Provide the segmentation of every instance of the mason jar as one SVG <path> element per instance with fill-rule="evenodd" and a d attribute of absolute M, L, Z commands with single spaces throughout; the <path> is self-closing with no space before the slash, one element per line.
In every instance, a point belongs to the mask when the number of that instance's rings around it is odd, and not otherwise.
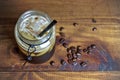
<path fill-rule="evenodd" d="M 50 24 L 52 20 L 51 19 L 46 13 L 38 11 L 32 10 L 28 10 L 30 11 L 27 11 L 21 15 L 16 24 L 14 32 L 15 32 L 15 38 L 19 48 L 22 53 L 19 53 L 23 55 L 23 57 L 27 59 L 29 61 L 27 62 L 36 63 L 42 63 L 48 60 L 52 56 L 54 52 L 55 42 L 56 37 L 55 36 L 55 26 L 54 26 L 46 32 L 41 36 L 38 35 Z"/>

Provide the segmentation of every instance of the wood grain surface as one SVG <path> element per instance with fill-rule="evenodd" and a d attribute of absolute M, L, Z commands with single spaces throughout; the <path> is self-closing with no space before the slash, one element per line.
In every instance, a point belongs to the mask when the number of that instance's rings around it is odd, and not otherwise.
<path fill-rule="evenodd" d="M 117 80 L 119 80 L 120 76 L 119 77 L 120 73 L 116 71 L 111 72 L 113 73 L 109 72 L 68 72 L 70 73 L 66 72 L 12 72 L 14 73 L 6 72 L 1 72 L 0 75 L 1 80 L 9 80 L 7 79 L 12 80 L 49 80 L 47 79 L 52 80 L 59 80 L 61 79 L 66 80 L 70 80 L 68 79 L 73 80 L 102 80 L 100 79 L 105 80 L 114 80 L 112 79 Z"/>
<path fill-rule="evenodd" d="M 119 34 L 120 36 L 120 0 L 68 0 L 70 1 L 62 0 L 35 0 L 37 1 L 31 0 L 18 0 L 20 1 L 14 0 L 1 0 L 0 3 L 0 56 L 0 76 L 1 80 L 13 80 L 45 80 L 49 79 L 54 80 L 58 80 L 62 78 L 66 80 L 68 79 L 77 80 L 83 79 L 88 80 L 88 79 L 95 80 L 110 80 L 114 79 L 115 80 L 119 80 L 120 76 L 120 53 L 119 55 L 120 49 L 119 50 L 120 46 L 119 44 L 120 40 Z M 73 67 L 69 69 L 68 68 L 68 67 L 61 66 L 60 62 L 61 58 L 66 60 L 66 49 L 60 44 L 56 44 L 55 52 L 51 59 L 45 63 L 41 64 L 33 64 L 27 63 L 24 69 L 20 69 L 23 64 L 25 62 L 20 59 L 23 58 L 19 56 L 18 51 L 17 49 L 16 51 L 17 46 L 16 42 L 14 38 L 14 28 L 18 18 L 24 12 L 28 10 L 39 10 L 44 12 L 48 14 L 52 19 L 57 19 L 58 23 L 56 27 L 56 34 L 57 38 L 56 43 L 58 41 L 60 37 L 59 33 L 59 29 L 62 25 L 65 29 L 63 31 L 65 34 L 65 39 L 69 42 L 69 46 L 74 46 L 81 45 L 83 49 L 84 48 L 92 44 L 96 44 L 97 48 L 94 53 L 89 55 L 83 54 L 82 56 L 82 60 L 90 62 L 89 63 L 87 68 L 80 69 L 77 69 Z M 55 66 L 50 66 L 49 62 L 52 60 L 56 61 L 55 62 Z M 93 27 L 97 27 L 97 30 L 93 31 L 92 32 Z M 91 21 L 93 17 L 97 21 L 95 22 Z M 78 23 L 78 25 L 74 26 L 73 23 Z M 103 54 L 101 55 L 98 54 Z M 103 56 L 101 57 L 98 56 Z M 43 71 L 48 71 L 46 72 Z"/>

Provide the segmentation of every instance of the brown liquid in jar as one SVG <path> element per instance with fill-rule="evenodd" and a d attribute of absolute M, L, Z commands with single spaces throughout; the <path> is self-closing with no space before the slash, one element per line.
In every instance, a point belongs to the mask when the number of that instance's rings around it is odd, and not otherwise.
<path fill-rule="evenodd" d="M 39 33 L 43 31 L 42 30 L 50 24 L 50 20 L 47 19 L 49 18 L 46 18 L 40 15 L 32 15 L 28 16 L 25 18 L 20 22 L 20 18 L 18 21 L 15 28 L 15 35 L 16 41 L 20 50 L 21 53 L 19 54 L 22 54 L 25 59 L 28 55 L 28 49 L 30 45 L 36 45 L 34 46 L 36 49 L 36 51 L 32 53 L 31 54 L 32 60 L 27 62 L 34 63 L 42 63 L 48 60 L 49 60 L 49 58 L 53 55 L 55 47 L 55 27 L 54 27 L 50 30 L 48 31 L 41 37 L 38 36 Z M 26 16 L 23 13 L 22 17 Z M 45 41 L 45 42 L 43 41 L 42 43 L 42 39 L 46 40 Z M 36 11 L 32 11 L 35 12 L 36 14 Z M 50 34 L 51 32 L 51 36 Z"/>

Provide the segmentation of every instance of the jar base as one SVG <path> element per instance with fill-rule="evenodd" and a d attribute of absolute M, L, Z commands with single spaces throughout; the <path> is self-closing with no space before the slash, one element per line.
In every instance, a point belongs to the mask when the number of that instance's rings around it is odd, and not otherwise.
<path fill-rule="evenodd" d="M 51 51 L 49 51 L 44 54 L 40 56 L 32 56 L 32 60 L 27 62 L 30 62 L 28 63 L 36 64 L 40 64 L 45 62 L 49 60 L 53 55 L 55 51 L 55 45 L 52 50 L 51 48 Z M 24 53 L 20 51 L 20 53 L 24 59 L 25 58 L 27 57 Z"/>

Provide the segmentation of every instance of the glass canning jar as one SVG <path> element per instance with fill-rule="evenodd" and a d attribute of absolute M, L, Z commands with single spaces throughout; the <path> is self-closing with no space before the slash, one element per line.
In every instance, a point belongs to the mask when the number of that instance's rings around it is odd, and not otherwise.
<path fill-rule="evenodd" d="M 23 57 L 27 58 L 28 62 L 35 63 L 42 63 L 46 61 L 52 56 L 54 52 L 55 42 L 56 37 L 55 36 L 55 26 L 54 26 L 50 29 L 42 36 L 38 36 L 40 33 L 41 32 L 50 24 L 52 20 L 51 19 L 46 13 L 38 11 L 32 10 L 28 10 L 30 11 L 27 11 L 21 15 L 16 24 L 14 32 L 15 32 L 15 38 L 19 48 L 21 52 L 22 53 L 19 53 L 23 55 Z"/>

